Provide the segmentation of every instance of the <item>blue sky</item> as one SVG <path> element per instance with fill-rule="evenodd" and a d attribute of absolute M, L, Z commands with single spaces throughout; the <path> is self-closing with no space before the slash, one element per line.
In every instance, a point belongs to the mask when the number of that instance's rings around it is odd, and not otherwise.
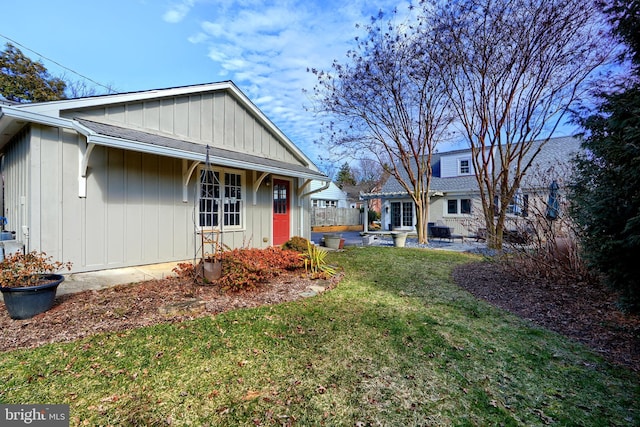
<path fill-rule="evenodd" d="M 306 68 L 329 69 L 334 59 L 343 61 L 357 34 L 356 23 L 364 24 L 379 10 L 391 11 L 397 5 L 399 10 L 406 10 L 406 4 L 398 0 L 305 0 L 266 1 L 258 0 L 68 0 L 4 0 L 1 6 L 3 18 L 0 27 L 0 42 L 3 49 L 9 38 L 20 44 L 19 48 L 32 59 L 41 60 L 53 75 L 65 74 L 70 80 L 79 80 L 78 76 L 57 66 L 52 60 L 99 83 L 112 87 L 119 92 L 125 92 L 231 80 L 295 143 L 316 163 L 326 148 L 314 143 L 322 131 L 318 118 L 304 109 L 311 104 L 302 91 L 312 89 L 317 79 Z"/>

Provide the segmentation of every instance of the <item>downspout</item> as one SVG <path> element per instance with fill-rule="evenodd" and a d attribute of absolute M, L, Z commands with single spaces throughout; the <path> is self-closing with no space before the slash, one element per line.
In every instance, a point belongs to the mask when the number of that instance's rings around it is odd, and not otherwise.
<path fill-rule="evenodd" d="M 300 194 L 302 189 L 308 185 L 312 180 L 308 179 L 306 181 L 300 188 L 298 195 L 299 198 L 298 203 L 300 215 L 300 228 L 299 233 L 300 231 L 300 235 L 304 229 L 303 224 L 304 213 L 303 204 L 306 197 L 329 188 L 331 181 L 323 181 L 326 183 L 318 189 L 312 190 L 306 193 Z"/>
<path fill-rule="evenodd" d="M 324 181 L 325 183 L 323 186 L 318 188 L 319 189 L 312 190 L 306 193 L 302 194 L 299 195 L 300 198 L 303 198 L 311 195 L 312 194 L 323 191 L 329 188 L 331 181 Z"/>

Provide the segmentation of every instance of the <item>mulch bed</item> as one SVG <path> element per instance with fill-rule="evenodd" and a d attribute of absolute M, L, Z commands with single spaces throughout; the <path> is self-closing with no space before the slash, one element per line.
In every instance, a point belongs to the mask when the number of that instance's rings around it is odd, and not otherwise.
<path fill-rule="evenodd" d="M 4 305 L 0 303 L 0 352 L 21 348 L 31 348 L 54 342 L 67 342 L 102 332 L 127 330 L 162 323 L 172 323 L 213 315 L 230 310 L 282 303 L 303 298 L 312 286 L 332 287 L 341 277 L 336 275 L 329 281 L 317 280 L 295 273 L 285 273 L 254 289 L 238 292 L 224 292 L 216 285 L 198 285 L 187 279 L 171 278 L 117 286 L 97 291 L 87 291 L 63 295 L 56 298 L 56 304 L 51 310 L 26 320 L 11 320 Z"/>
<path fill-rule="evenodd" d="M 538 278 L 526 280 L 503 268 L 498 263 L 480 262 L 457 267 L 454 271 L 453 276 L 456 283 L 477 297 L 541 326 L 559 333 L 587 345 L 610 362 L 624 366 L 636 371 L 640 371 L 640 316 L 629 315 L 620 311 L 616 304 L 617 297 L 611 290 L 599 285 L 555 283 Z"/>

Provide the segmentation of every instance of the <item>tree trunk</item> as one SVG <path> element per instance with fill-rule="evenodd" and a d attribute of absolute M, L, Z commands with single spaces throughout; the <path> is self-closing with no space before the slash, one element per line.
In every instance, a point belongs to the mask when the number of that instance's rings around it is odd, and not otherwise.
<path fill-rule="evenodd" d="M 429 207 L 429 196 L 426 197 L 421 197 L 414 201 L 416 209 L 416 228 L 418 239 L 418 243 L 423 244 L 428 244 L 428 229 Z"/>

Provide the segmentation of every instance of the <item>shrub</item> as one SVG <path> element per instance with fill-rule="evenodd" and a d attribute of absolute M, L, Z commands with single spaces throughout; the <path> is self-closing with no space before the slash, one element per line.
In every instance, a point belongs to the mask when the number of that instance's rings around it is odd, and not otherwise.
<path fill-rule="evenodd" d="M 176 274 L 178 278 L 185 279 L 190 279 L 194 277 L 195 273 L 195 268 L 192 262 L 183 262 L 176 264 L 178 265 L 171 270 Z"/>
<path fill-rule="evenodd" d="M 609 286 L 620 293 L 620 303 L 631 312 L 640 313 L 640 225 L 640 131 L 640 85 L 636 85 L 622 92 L 605 97 L 597 113 L 582 120 L 588 136 L 583 142 L 584 152 L 575 159 L 576 172 L 570 194 L 572 216 L 580 226 L 583 254 L 589 265 L 601 273 Z"/>
<path fill-rule="evenodd" d="M 291 250 L 300 253 L 306 253 L 309 242 L 308 240 L 302 237 L 298 236 L 293 236 L 289 241 L 285 242 L 282 246 L 283 249 Z"/>
<path fill-rule="evenodd" d="M 266 249 L 248 248 L 236 249 L 224 252 L 222 256 L 222 276 L 218 282 L 223 289 L 237 291 L 248 288 L 254 288 L 257 284 L 262 283 L 280 274 L 286 270 L 295 270 L 303 267 L 304 265 L 302 258 L 297 252 L 276 247 L 271 247 Z"/>
<path fill-rule="evenodd" d="M 0 286 L 5 287 L 17 287 L 36 286 L 42 281 L 38 275 L 55 273 L 63 269 L 71 270 L 72 262 L 66 262 L 54 261 L 52 257 L 43 252 L 32 251 L 28 253 L 17 252 L 6 256 L 0 264 Z"/>

